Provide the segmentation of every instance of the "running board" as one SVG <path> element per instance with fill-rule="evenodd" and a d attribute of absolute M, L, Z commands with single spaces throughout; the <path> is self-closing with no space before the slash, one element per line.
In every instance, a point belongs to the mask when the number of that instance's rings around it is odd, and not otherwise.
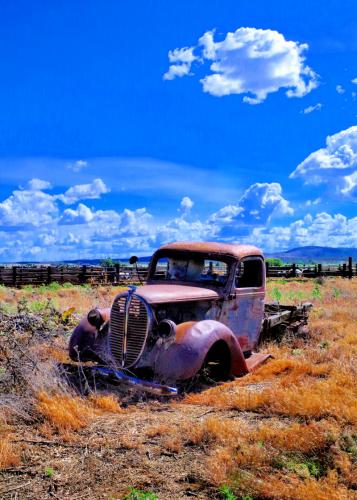
<path fill-rule="evenodd" d="M 257 353 L 252 353 L 252 355 L 248 358 L 245 361 L 249 372 L 253 371 L 268 360 L 268 359 L 273 357 L 273 356 L 269 354 Z"/>

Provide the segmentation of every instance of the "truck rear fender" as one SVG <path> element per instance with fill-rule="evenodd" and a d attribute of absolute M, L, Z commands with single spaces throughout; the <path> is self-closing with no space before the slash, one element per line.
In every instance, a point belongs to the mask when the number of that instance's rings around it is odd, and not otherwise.
<path fill-rule="evenodd" d="M 247 374 L 249 371 L 243 354 L 239 344 L 234 334 L 228 327 L 217 321 L 213 320 L 204 320 L 197 322 L 190 321 L 177 325 L 176 330 L 176 336 L 174 341 L 170 343 L 166 341 L 159 342 L 155 348 L 155 375 L 161 380 L 169 381 L 184 380 L 191 378 L 199 371 L 202 366 L 209 351 L 216 342 L 223 341 L 227 344 L 231 355 L 231 371 L 232 375 L 239 376 Z"/>

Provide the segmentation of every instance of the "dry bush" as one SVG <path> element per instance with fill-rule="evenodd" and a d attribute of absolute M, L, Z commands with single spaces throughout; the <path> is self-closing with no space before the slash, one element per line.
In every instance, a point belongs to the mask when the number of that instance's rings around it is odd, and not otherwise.
<path fill-rule="evenodd" d="M 300 380 L 293 382 L 290 377 L 275 382 L 273 386 L 254 391 L 240 386 L 234 393 L 222 387 L 218 392 L 215 387 L 211 392 L 191 395 L 186 397 L 185 402 L 191 404 L 201 404 L 219 407 L 221 408 L 265 412 L 271 415 L 276 414 L 308 417 L 309 418 L 318 418 L 333 416 L 338 420 L 357 424 L 356 387 L 352 376 L 341 374 L 334 379 L 320 380 Z"/>
<path fill-rule="evenodd" d="M 147 428 L 146 432 L 147 438 L 151 438 L 159 436 L 164 436 L 169 434 L 172 433 L 172 425 L 164 424 L 160 424 L 158 425 L 154 425 Z"/>
<path fill-rule="evenodd" d="M 232 472 L 235 468 L 235 463 L 233 455 L 231 449 L 226 447 L 219 447 L 214 450 L 207 459 L 206 462 L 207 471 L 206 472 L 207 479 L 213 484 L 219 486 L 229 483 L 231 483 L 232 477 Z"/>
<path fill-rule="evenodd" d="M 70 430 L 78 430 L 87 426 L 93 421 L 96 416 L 109 412 L 114 413 L 122 413 L 124 410 L 119 406 L 115 397 L 111 395 L 101 395 L 93 394 L 87 399 L 69 394 L 62 394 L 62 393 L 50 395 L 43 391 L 38 394 L 38 400 L 37 409 L 56 430 L 60 433 Z"/>
<path fill-rule="evenodd" d="M 301 481 L 296 477 L 277 475 L 273 475 L 269 477 L 269 481 L 257 482 L 255 486 L 257 493 L 265 497 L 274 499 L 315 500 L 348 500 L 353 498 L 347 488 L 339 484 L 336 471 L 330 471 L 326 478 L 322 478 L 318 480 L 311 478 Z"/>
<path fill-rule="evenodd" d="M 86 401 L 82 398 L 64 394 L 60 394 L 50 395 L 44 392 L 40 392 L 38 395 L 38 400 L 37 409 L 58 432 L 61 432 L 71 430 L 77 430 L 87 426 L 92 421 L 95 416 L 94 408 Z"/>
<path fill-rule="evenodd" d="M 93 394 L 88 398 L 94 407 L 105 412 L 118 413 L 122 413 L 125 411 L 119 405 L 116 397 L 112 395 L 107 395 Z"/>
<path fill-rule="evenodd" d="M 168 436 L 163 439 L 162 444 L 165 448 L 173 453 L 178 453 L 182 451 L 183 447 L 183 442 L 181 436 L 177 435 L 175 436 Z"/>
<path fill-rule="evenodd" d="M 257 371 L 252 374 L 249 379 L 249 383 L 253 383 L 261 381 L 265 381 L 278 376 L 283 375 L 291 380 L 291 381 L 298 380 L 303 376 L 319 377 L 326 376 L 332 368 L 328 364 L 312 365 L 307 360 L 293 359 L 282 359 L 274 359 L 257 369 Z"/>
<path fill-rule="evenodd" d="M 337 440 L 338 430 L 336 426 L 333 422 L 323 420 L 319 422 L 311 422 L 307 424 L 294 423 L 286 427 L 274 427 L 271 421 L 270 425 L 262 424 L 258 429 L 254 430 L 251 434 L 252 439 L 256 441 L 260 441 L 278 450 L 292 452 L 309 453 L 313 451 L 319 450 L 329 445 Z"/>
<path fill-rule="evenodd" d="M 54 344 L 50 345 L 46 344 L 41 344 L 33 348 L 33 352 L 34 351 L 39 360 L 44 361 L 51 359 L 52 360 L 59 363 L 69 363 L 71 362 L 66 344 L 62 342 L 63 345 L 58 345 Z"/>
<path fill-rule="evenodd" d="M 122 448 L 129 450 L 137 450 L 142 448 L 142 442 L 138 435 L 131 433 L 126 434 L 128 435 L 124 435 L 120 436 L 119 443 Z"/>
<path fill-rule="evenodd" d="M 19 465 L 20 461 L 20 456 L 18 451 L 16 447 L 11 441 L 8 436 L 3 436 L 2 437 L 0 433 L 0 470 Z"/>

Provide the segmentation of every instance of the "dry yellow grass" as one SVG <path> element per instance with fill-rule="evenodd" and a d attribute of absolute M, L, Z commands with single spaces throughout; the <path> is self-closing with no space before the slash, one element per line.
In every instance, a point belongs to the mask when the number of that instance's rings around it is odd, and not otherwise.
<path fill-rule="evenodd" d="M 0 434 L 0 470 L 19 465 L 20 461 L 20 456 L 16 448 L 8 436 Z"/>
<path fill-rule="evenodd" d="M 116 413 L 120 413 L 124 411 L 120 407 L 114 397 L 110 395 L 92 395 L 87 399 L 76 396 L 65 394 L 56 394 L 50 395 L 41 391 L 38 395 L 38 400 L 37 409 L 47 421 L 57 432 L 61 433 L 72 430 L 78 430 L 87 426 L 92 422 L 95 417 L 106 412 Z"/>
<path fill-rule="evenodd" d="M 268 420 L 268 424 L 248 426 L 243 423 L 211 418 L 187 431 L 189 441 L 196 445 L 210 445 L 211 451 L 207 463 L 207 475 L 214 484 L 230 484 L 237 493 L 267 498 L 306 499 L 341 499 L 354 497 L 357 479 L 356 461 L 357 387 L 356 347 L 357 343 L 357 280 L 350 281 L 334 279 L 320 286 L 312 282 L 292 282 L 281 285 L 271 282 L 267 288 L 271 291 L 278 285 L 283 294 L 282 303 L 289 302 L 289 297 L 299 295 L 314 302 L 314 308 L 310 317 L 310 338 L 306 340 L 296 339 L 278 345 L 271 342 L 264 348 L 276 357 L 252 374 L 230 383 L 221 385 L 201 393 L 188 395 L 184 400 L 184 404 L 209 406 L 221 411 L 229 409 L 233 411 L 252 411 Z M 343 445 L 344 434 L 348 436 L 351 444 L 347 447 Z M 280 420 L 281 416 L 289 421 Z"/>
<path fill-rule="evenodd" d="M 39 393 L 37 407 L 44 420 L 34 431 L 52 440 L 55 432 L 60 441 L 74 440 L 75 445 L 85 435 L 98 450 L 103 450 L 103 457 L 95 462 L 96 478 L 102 477 L 104 483 L 95 490 L 98 497 L 105 496 L 109 471 L 116 470 L 111 484 L 118 484 L 118 473 L 125 487 L 145 485 L 145 489 L 157 488 L 159 498 L 179 497 L 186 487 L 182 477 L 195 470 L 201 488 L 195 491 L 199 498 L 209 498 L 215 495 L 219 486 L 228 485 L 239 499 L 245 495 L 261 499 L 335 500 L 356 498 L 357 480 L 357 392 L 356 388 L 357 320 L 357 280 L 329 279 L 321 286 L 312 281 L 268 282 L 269 295 L 278 287 L 282 294 L 281 303 L 297 303 L 301 300 L 311 300 L 315 305 L 310 317 L 310 337 L 306 339 L 292 338 L 279 343 L 269 342 L 261 350 L 275 355 L 273 359 L 250 375 L 196 394 L 191 394 L 176 403 L 132 405 L 130 411 L 121 409 L 115 397 L 94 395 L 82 398 L 66 394 Z M 109 305 L 117 290 L 107 289 L 91 291 L 72 289 L 49 293 L 58 301 L 61 312 L 74 304 L 80 314 L 94 305 Z M 60 338 L 58 344 L 41 347 L 41 360 L 49 357 L 65 361 Z M 12 448 L 11 435 L 7 435 L 8 456 L 19 459 L 18 450 Z M 113 445 L 126 449 L 132 460 L 113 449 L 110 459 L 106 459 Z M 70 486 L 74 492 L 75 483 L 65 483 L 65 489 L 59 490 L 59 496 Z M 41 451 L 44 461 L 51 447 Z M 16 291 L 15 301 L 27 291 Z M 64 454 L 67 459 L 74 446 L 68 448 Z M 122 455 L 122 468 L 116 466 Z M 76 466 L 81 463 L 77 455 Z M 156 476 L 159 469 L 163 476 Z"/>
<path fill-rule="evenodd" d="M 44 392 L 40 392 L 38 396 L 38 402 L 37 409 L 46 419 L 50 423 L 55 427 L 57 431 L 77 430 L 87 426 L 90 421 L 94 418 L 95 414 L 91 405 L 81 398 L 67 395 L 60 394 L 50 395 Z"/>

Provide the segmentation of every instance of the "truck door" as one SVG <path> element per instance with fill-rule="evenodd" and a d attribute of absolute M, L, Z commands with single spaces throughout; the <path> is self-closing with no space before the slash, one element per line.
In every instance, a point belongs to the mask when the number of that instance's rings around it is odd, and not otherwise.
<path fill-rule="evenodd" d="M 243 352 L 251 350 L 255 348 L 258 342 L 261 329 L 264 312 L 265 290 L 265 277 L 264 262 L 262 258 L 253 256 L 244 258 L 240 260 L 236 268 L 232 292 L 230 298 L 224 306 L 224 316 L 223 321 L 237 336 Z"/>

